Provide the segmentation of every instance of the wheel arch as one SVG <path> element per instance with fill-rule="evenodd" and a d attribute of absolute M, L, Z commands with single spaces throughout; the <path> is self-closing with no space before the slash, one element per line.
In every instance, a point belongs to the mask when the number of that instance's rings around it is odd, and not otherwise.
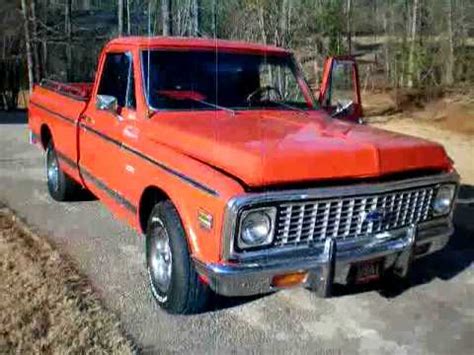
<path fill-rule="evenodd" d="M 138 219 L 140 230 L 143 234 L 146 234 L 148 220 L 151 213 L 153 209 L 156 204 L 163 201 L 168 200 L 173 203 L 171 199 L 167 193 L 162 189 L 154 185 L 150 185 L 144 189 L 139 201 L 138 208 Z"/>
<path fill-rule="evenodd" d="M 45 150 L 47 149 L 48 145 L 52 139 L 53 137 L 51 130 L 48 125 L 44 123 L 44 124 L 41 125 L 40 132 L 40 140 L 42 148 Z"/>

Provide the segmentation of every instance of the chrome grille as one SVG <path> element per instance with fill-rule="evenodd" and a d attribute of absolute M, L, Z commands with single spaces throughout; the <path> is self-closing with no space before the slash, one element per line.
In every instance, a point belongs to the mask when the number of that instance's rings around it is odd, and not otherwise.
<path fill-rule="evenodd" d="M 281 246 L 317 243 L 331 237 L 341 240 L 363 237 L 372 234 L 396 229 L 427 220 L 431 218 L 431 204 L 435 191 L 435 187 L 424 187 L 408 190 L 389 192 L 380 194 L 332 199 L 285 203 L 280 203 L 278 207 L 274 245 Z"/>

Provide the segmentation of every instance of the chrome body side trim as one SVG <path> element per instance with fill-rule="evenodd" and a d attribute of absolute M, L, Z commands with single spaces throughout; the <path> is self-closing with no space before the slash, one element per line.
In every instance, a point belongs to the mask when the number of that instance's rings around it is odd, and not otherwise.
<path fill-rule="evenodd" d="M 213 196 L 219 197 L 219 193 L 213 189 L 204 184 L 199 182 L 188 176 L 149 156 L 127 145 L 122 142 L 110 137 L 103 133 L 81 122 L 80 127 L 108 142 L 115 145 L 120 148 L 128 152 L 133 154 L 142 159 L 160 168 L 166 172 L 175 176 L 186 183 L 191 185 L 196 188 Z"/>
<path fill-rule="evenodd" d="M 213 196 L 219 197 L 219 192 L 200 182 L 170 167 L 164 163 L 153 158 L 125 144 L 124 143 L 109 136 L 80 121 L 78 126 L 81 128 L 122 149 L 139 157 L 160 168 L 166 172 L 175 176 L 186 183 L 191 185 L 196 188 Z M 40 109 L 45 111 L 57 118 L 62 120 L 65 122 L 75 125 L 76 123 L 75 119 L 65 116 L 39 104 L 34 102 L 30 102 L 30 105 L 36 106 Z"/>
<path fill-rule="evenodd" d="M 53 111 L 46 107 L 31 100 L 29 104 L 38 108 L 66 122 L 71 124 L 75 125 L 76 121 L 74 118 L 68 117 L 54 111 Z"/>

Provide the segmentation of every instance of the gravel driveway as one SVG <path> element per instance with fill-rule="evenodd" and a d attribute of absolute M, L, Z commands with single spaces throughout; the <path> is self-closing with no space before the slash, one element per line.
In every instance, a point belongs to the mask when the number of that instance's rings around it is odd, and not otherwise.
<path fill-rule="evenodd" d="M 356 353 L 382 353 L 412 354 L 416 353 L 463 354 L 471 353 L 474 346 L 474 253 L 474 207 L 464 204 L 458 206 L 456 213 L 457 232 L 445 250 L 417 263 L 415 272 L 405 286 L 382 293 L 374 289 L 341 290 L 339 296 L 323 301 L 304 289 L 289 290 L 258 298 L 234 299 L 216 298 L 214 311 L 194 316 L 170 316 L 160 310 L 155 304 L 147 287 L 144 263 L 143 238 L 117 220 L 97 201 L 66 203 L 54 203 L 47 193 L 43 168 L 43 155 L 37 148 L 27 144 L 27 131 L 23 114 L 0 114 L 0 201 L 6 203 L 35 228 L 49 235 L 58 248 L 69 255 L 89 278 L 106 305 L 120 316 L 125 328 L 145 352 L 191 351 L 195 353 L 239 352 L 255 350 L 275 353 L 306 352 L 323 354 Z"/>

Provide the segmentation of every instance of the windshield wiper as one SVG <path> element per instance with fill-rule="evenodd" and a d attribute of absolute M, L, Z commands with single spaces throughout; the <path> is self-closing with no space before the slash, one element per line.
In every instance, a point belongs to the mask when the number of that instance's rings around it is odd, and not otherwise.
<path fill-rule="evenodd" d="M 215 104 L 202 100 L 195 98 L 189 98 L 190 100 L 201 103 L 201 104 L 206 105 L 213 108 L 220 110 L 226 111 L 232 114 L 233 115 L 235 115 L 236 112 L 233 110 L 229 108 Z"/>
<path fill-rule="evenodd" d="M 235 111 L 229 108 L 208 102 L 204 100 L 205 96 L 198 92 L 190 90 L 160 90 L 158 93 L 159 95 L 164 96 L 169 99 L 176 100 L 176 101 L 189 100 L 194 101 L 213 108 L 220 110 L 226 111 L 235 116 Z"/>
<path fill-rule="evenodd" d="M 308 115 L 308 112 L 305 110 L 298 107 L 281 102 L 277 101 L 269 100 L 271 102 L 286 108 L 302 113 L 305 115 Z"/>

